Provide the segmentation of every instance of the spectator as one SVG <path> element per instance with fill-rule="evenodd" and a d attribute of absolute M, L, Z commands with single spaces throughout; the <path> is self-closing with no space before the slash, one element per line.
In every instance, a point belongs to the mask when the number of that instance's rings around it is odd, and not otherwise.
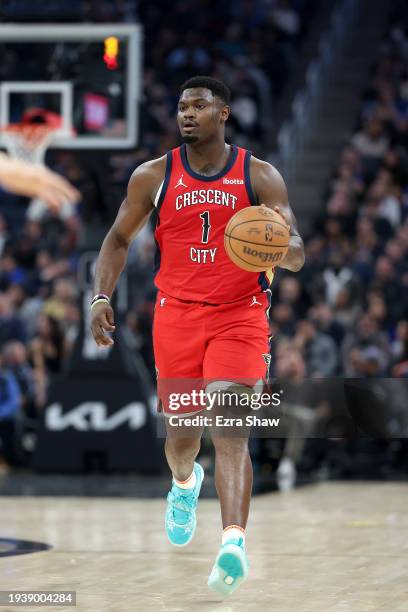
<path fill-rule="evenodd" d="M 16 341 L 11 341 L 4 346 L 3 353 L 4 366 L 12 373 L 18 385 L 21 397 L 21 407 L 25 415 L 32 418 L 37 416 L 37 409 L 36 402 L 37 398 L 33 370 L 28 361 L 28 354 L 27 349 L 23 343 Z"/>
<path fill-rule="evenodd" d="M 0 285 L 3 289 L 7 289 L 10 285 L 14 283 L 19 284 L 23 284 L 26 279 L 26 275 L 23 269 L 18 265 L 15 257 L 10 253 L 5 253 L 2 258 L 0 262 Z"/>
<path fill-rule="evenodd" d="M 364 365 L 360 365 L 365 361 L 369 361 L 368 368 L 371 372 L 371 362 L 374 360 L 378 367 L 384 370 L 389 360 L 390 346 L 386 334 L 379 329 L 378 322 L 373 318 L 367 314 L 363 314 L 359 319 L 357 323 L 356 329 L 349 331 L 343 341 L 342 348 L 343 369 L 346 376 L 358 376 L 361 371 L 364 371 Z M 378 350 L 369 352 L 363 353 L 364 350 L 374 348 Z"/>
<path fill-rule="evenodd" d="M 408 378 L 408 335 L 406 332 L 404 337 L 402 345 L 401 350 L 391 370 L 391 376 L 399 378 Z"/>
<path fill-rule="evenodd" d="M 404 356 L 405 348 L 408 343 L 408 322 L 404 320 L 399 322 L 396 329 L 396 336 L 394 341 L 391 346 L 392 354 L 395 360 L 399 360 Z"/>
<path fill-rule="evenodd" d="M 64 341 L 62 329 L 58 320 L 40 312 L 37 323 L 37 334 L 31 342 L 30 347 L 32 359 L 34 366 L 34 374 L 37 387 L 37 401 L 40 406 L 44 405 L 46 400 L 46 393 L 49 382 L 50 375 L 61 373 L 64 354 Z"/>
<path fill-rule="evenodd" d="M 279 378 L 289 379 L 293 382 L 302 382 L 306 376 L 306 364 L 301 351 L 295 349 L 289 344 L 284 344 L 277 352 L 275 371 L 275 376 Z"/>
<path fill-rule="evenodd" d="M 373 118 L 366 123 L 362 130 L 357 133 L 352 139 L 352 143 L 358 152 L 362 155 L 363 159 L 379 161 L 384 157 L 387 151 L 389 143 L 384 131 L 383 123 L 378 118 Z"/>
<path fill-rule="evenodd" d="M 17 444 L 18 424 L 21 402 L 21 398 L 18 385 L 12 373 L 3 367 L 3 361 L 0 354 L 0 453 L 0 473 L 7 472 L 9 464 L 18 463 L 17 451 Z"/>
<path fill-rule="evenodd" d="M 298 278 L 294 276 L 287 276 L 282 278 L 277 291 L 277 301 L 281 303 L 288 304 L 291 306 L 297 318 L 304 317 L 310 304 L 310 299 L 308 293 L 302 286 Z"/>
<path fill-rule="evenodd" d="M 18 313 L 24 328 L 26 330 L 27 338 L 30 339 L 35 335 L 38 316 L 42 308 L 43 302 L 43 297 L 40 290 L 44 290 L 44 287 L 38 291 L 38 295 L 31 296 L 21 287 L 18 288 L 18 292 L 13 285 L 7 293 L 10 297 L 13 303 L 14 308 Z M 20 300 L 24 300 L 21 303 Z"/>
<path fill-rule="evenodd" d="M 271 319 L 272 323 L 276 325 L 277 329 L 281 335 L 285 335 L 292 336 L 294 332 L 296 319 L 293 311 L 293 307 L 288 303 L 279 303 L 274 306 L 272 304 L 271 315 Z"/>
<path fill-rule="evenodd" d="M 58 320 L 46 314 L 40 313 L 37 324 L 37 336 L 32 340 L 31 347 L 34 365 L 36 372 L 47 373 L 61 373 L 63 354 L 63 336 L 61 326 Z"/>
<path fill-rule="evenodd" d="M 9 296 L 6 293 L 0 294 L 0 346 L 3 346 L 8 340 L 18 340 L 22 342 L 26 341 L 26 332 L 18 314 L 15 314 L 12 306 L 12 302 Z"/>
<path fill-rule="evenodd" d="M 306 320 L 298 322 L 296 333 L 293 340 L 293 347 L 302 352 L 305 358 L 308 376 L 318 378 L 334 376 L 336 372 L 337 364 L 337 350 L 334 340 L 328 335 L 317 330 L 316 326 L 311 321 Z"/>
<path fill-rule="evenodd" d="M 343 328 L 348 329 L 353 326 L 361 310 L 361 307 L 359 303 L 353 300 L 354 296 L 353 297 L 349 288 L 344 288 L 339 291 L 333 310 L 334 321 L 343 326 Z"/>
<path fill-rule="evenodd" d="M 311 320 L 319 331 L 328 335 L 333 338 L 338 348 L 340 347 L 345 331 L 344 326 L 335 319 L 334 312 L 326 302 L 320 302 L 311 308 L 308 313 Z"/>
<path fill-rule="evenodd" d="M 344 288 L 350 285 L 352 278 L 352 272 L 350 268 L 344 264 L 343 257 L 340 251 L 334 251 L 329 259 L 328 265 L 323 272 L 323 280 L 325 288 L 325 296 L 327 301 L 330 305 L 334 305 L 340 291 Z"/>
<path fill-rule="evenodd" d="M 7 222 L 6 218 L 2 215 L 0 213 L 0 258 L 1 258 L 4 251 L 4 249 L 9 237 L 8 231 Z"/>
<path fill-rule="evenodd" d="M 70 308 L 75 304 L 77 295 L 76 289 L 72 281 L 68 279 L 62 278 L 56 280 L 53 286 L 52 295 L 45 302 L 43 308 L 43 313 L 59 321 L 64 321 Z"/>
<path fill-rule="evenodd" d="M 394 377 L 408 377 L 408 322 L 404 320 L 399 322 L 396 331 L 396 337 L 392 345 L 393 363 L 391 374 Z"/>
<path fill-rule="evenodd" d="M 376 378 L 382 376 L 386 376 L 387 368 L 387 356 L 376 346 L 369 346 L 362 349 L 353 348 L 350 353 L 350 360 L 352 371 L 352 377 Z"/>

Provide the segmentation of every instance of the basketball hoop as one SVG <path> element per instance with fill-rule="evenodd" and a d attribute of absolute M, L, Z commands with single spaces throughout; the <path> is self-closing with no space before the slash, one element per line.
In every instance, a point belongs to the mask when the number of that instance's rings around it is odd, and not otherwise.
<path fill-rule="evenodd" d="M 3 135 L 3 140 L 10 156 L 19 160 L 31 163 L 43 163 L 46 151 L 54 136 L 56 129 L 52 127 L 43 125 L 17 124 L 10 124 L 0 128 Z"/>
<path fill-rule="evenodd" d="M 62 121 L 61 116 L 55 113 L 51 113 L 43 109 L 34 109 L 23 116 L 22 122 L 9 124 L 4 126 L 0 126 L 0 131 L 3 136 L 3 141 L 8 151 L 9 155 L 15 159 L 31 163 L 43 163 L 48 146 L 61 130 Z"/>

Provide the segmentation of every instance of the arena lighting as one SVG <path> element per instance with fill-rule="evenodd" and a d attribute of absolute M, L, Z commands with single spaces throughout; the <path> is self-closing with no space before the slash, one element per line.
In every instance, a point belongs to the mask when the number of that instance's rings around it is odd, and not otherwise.
<path fill-rule="evenodd" d="M 103 58 L 106 66 L 109 70 L 114 70 L 118 69 L 118 61 L 117 61 L 119 50 L 119 39 L 114 36 L 109 36 L 104 41 L 104 54 Z"/>

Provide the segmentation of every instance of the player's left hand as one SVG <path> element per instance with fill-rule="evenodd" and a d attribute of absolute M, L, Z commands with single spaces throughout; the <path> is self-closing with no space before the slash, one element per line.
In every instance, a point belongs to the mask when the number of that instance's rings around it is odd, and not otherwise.
<path fill-rule="evenodd" d="M 279 214 L 288 226 L 289 228 L 290 226 L 290 220 L 288 212 L 284 210 L 281 210 L 279 206 L 275 205 L 273 210 Z"/>

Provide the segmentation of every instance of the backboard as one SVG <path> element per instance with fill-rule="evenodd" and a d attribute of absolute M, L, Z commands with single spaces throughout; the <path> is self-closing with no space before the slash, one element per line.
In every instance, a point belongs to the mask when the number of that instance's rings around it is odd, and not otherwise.
<path fill-rule="evenodd" d="M 1 73 L 3 82 L 0 86 L 0 126 L 21 121 L 24 112 L 33 107 L 41 107 L 62 115 L 64 129 L 51 144 L 51 148 L 78 149 L 108 149 L 131 148 L 137 144 L 138 130 L 138 106 L 141 88 L 141 29 L 139 25 L 119 24 L 48 24 L 0 24 L 0 51 L 2 59 Z M 3 138 L 0 133 L 0 147 L 4 147 Z"/>

